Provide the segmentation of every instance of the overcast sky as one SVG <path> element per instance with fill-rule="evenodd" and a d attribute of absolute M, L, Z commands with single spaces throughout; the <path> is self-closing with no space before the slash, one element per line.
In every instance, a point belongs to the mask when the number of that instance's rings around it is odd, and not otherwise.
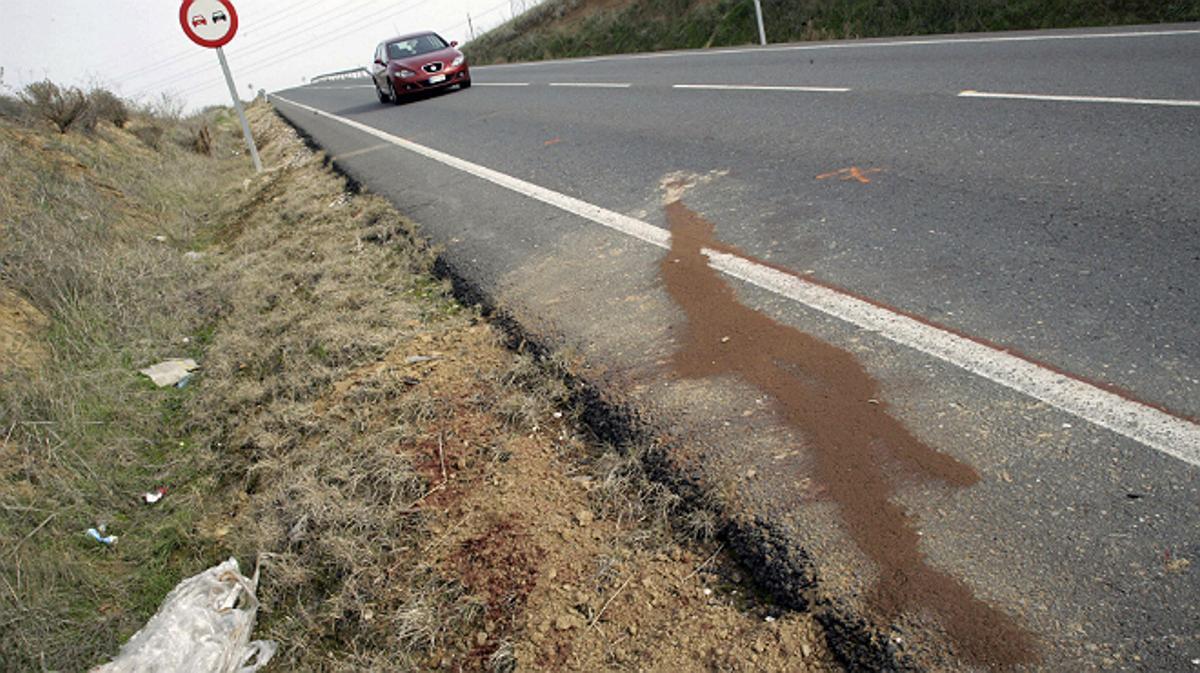
<path fill-rule="evenodd" d="M 121 0 L 115 3 L 92 0 L 4 0 L 0 5 L 0 65 L 5 86 L 13 89 L 48 77 L 59 83 L 83 85 L 101 83 L 126 97 L 149 101 L 168 91 L 184 99 L 190 108 L 230 102 L 215 52 L 192 44 L 184 35 L 178 19 L 180 0 Z M 510 18 L 512 9 L 537 4 L 534 0 L 232 0 L 241 21 L 237 36 L 224 49 L 243 99 L 258 89 L 275 90 L 300 84 L 303 79 L 326 72 L 368 65 L 377 42 L 398 33 L 431 28 L 448 40 L 467 41 L 469 34 L 466 16 L 471 15 L 477 34 Z"/>

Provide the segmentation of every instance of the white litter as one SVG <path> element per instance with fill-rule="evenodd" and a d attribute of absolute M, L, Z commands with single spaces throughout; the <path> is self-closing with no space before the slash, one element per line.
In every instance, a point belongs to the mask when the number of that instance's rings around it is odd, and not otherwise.
<path fill-rule="evenodd" d="M 175 385 L 185 378 L 193 371 L 200 367 L 194 359 L 170 359 L 139 371 L 140 373 L 148 377 L 159 387 L 165 387 Z"/>
<path fill-rule="evenodd" d="M 156 613 L 145 626 L 131 637 L 111 663 L 92 669 L 92 673 L 148 673 L 162 671 L 182 673 L 254 673 L 266 665 L 274 655 L 278 645 L 270 641 L 250 641 L 258 605 L 255 595 L 259 572 L 251 579 L 241 575 L 236 559 L 231 559 L 181 582 L 169 593 Z"/>

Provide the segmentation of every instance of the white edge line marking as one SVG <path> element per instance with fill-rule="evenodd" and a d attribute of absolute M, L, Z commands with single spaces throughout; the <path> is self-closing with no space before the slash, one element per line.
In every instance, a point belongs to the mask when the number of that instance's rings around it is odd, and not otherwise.
<path fill-rule="evenodd" d="M 1200 467 L 1200 425 L 1050 370 L 1000 350 L 992 348 L 847 295 L 740 257 L 705 249 L 712 266 L 733 277 L 788 298 L 856 326 L 879 333 L 883 337 L 958 366 L 967 371 L 1024 394 L 1194 466 Z M 404 139 L 356 121 L 322 111 L 276 96 L 272 97 L 298 108 L 343 124 L 450 167 L 661 248 L 670 248 L 670 233 L 659 227 Z"/>
<path fill-rule="evenodd" d="M 563 59 L 485 66 L 476 66 L 476 70 L 489 69 L 515 68 L 564 63 L 586 63 L 619 60 L 636 60 L 696 56 L 712 56 L 833 49 L 855 49 L 996 43 L 1016 43 L 1063 40 L 1114 39 L 1200 35 L 1200 29 L 1181 29 L 1162 31 L 1140 31 L 1070 34 L 917 39 L 870 42 L 849 41 L 818 44 L 797 44 L 747 48 L 674 51 Z"/>
<path fill-rule="evenodd" d="M 959 97 L 974 98 L 1021 100 L 1040 101 L 1125 104 L 1185 107 L 1200 107 L 1200 100 L 1131 98 L 1121 97 L 1032 94 L 985 92 L 972 90 L 964 90 L 958 94 Z"/>
<path fill-rule="evenodd" d="M 710 84 L 674 84 L 671 88 L 690 90 L 742 91 L 771 91 L 794 92 L 831 93 L 843 93 L 850 92 L 851 88 L 837 87 L 800 86 L 766 85 L 732 85 Z"/>
<path fill-rule="evenodd" d="M 587 88 L 609 88 L 620 89 L 629 88 L 633 85 L 630 83 L 598 83 L 576 82 L 552 82 L 547 85 L 551 87 L 564 87 Z"/>
<path fill-rule="evenodd" d="M 526 87 L 530 86 L 530 83 L 526 82 L 475 82 L 475 86 L 496 87 Z"/>

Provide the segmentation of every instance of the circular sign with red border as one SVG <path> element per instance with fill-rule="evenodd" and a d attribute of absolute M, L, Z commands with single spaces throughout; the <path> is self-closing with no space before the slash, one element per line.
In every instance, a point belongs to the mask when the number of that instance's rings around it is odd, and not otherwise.
<path fill-rule="evenodd" d="M 230 0 L 183 0 L 180 10 L 180 21 L 186 35 L 194 42 L 201 46 L 209 48 L 219 48 L 231 41 L 237 32 L 238 24 L 238 16 Z"/>

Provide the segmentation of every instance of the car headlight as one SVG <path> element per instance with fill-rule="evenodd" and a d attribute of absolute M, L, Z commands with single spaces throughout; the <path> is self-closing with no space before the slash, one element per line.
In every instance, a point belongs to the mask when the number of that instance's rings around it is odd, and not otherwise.
<path fill-rule="evenodd" d="M 465 60 L 465 56 L 461 55 L 453 60 L 451 67 L 458 67 L 463 64 Z"/>
<path fill-rule="evenodd" d="M 415 72 L 402 68 L 397 71 L 397 75 L 400 77 L 407 78 L 415 76 L 416 74 Z"/>

